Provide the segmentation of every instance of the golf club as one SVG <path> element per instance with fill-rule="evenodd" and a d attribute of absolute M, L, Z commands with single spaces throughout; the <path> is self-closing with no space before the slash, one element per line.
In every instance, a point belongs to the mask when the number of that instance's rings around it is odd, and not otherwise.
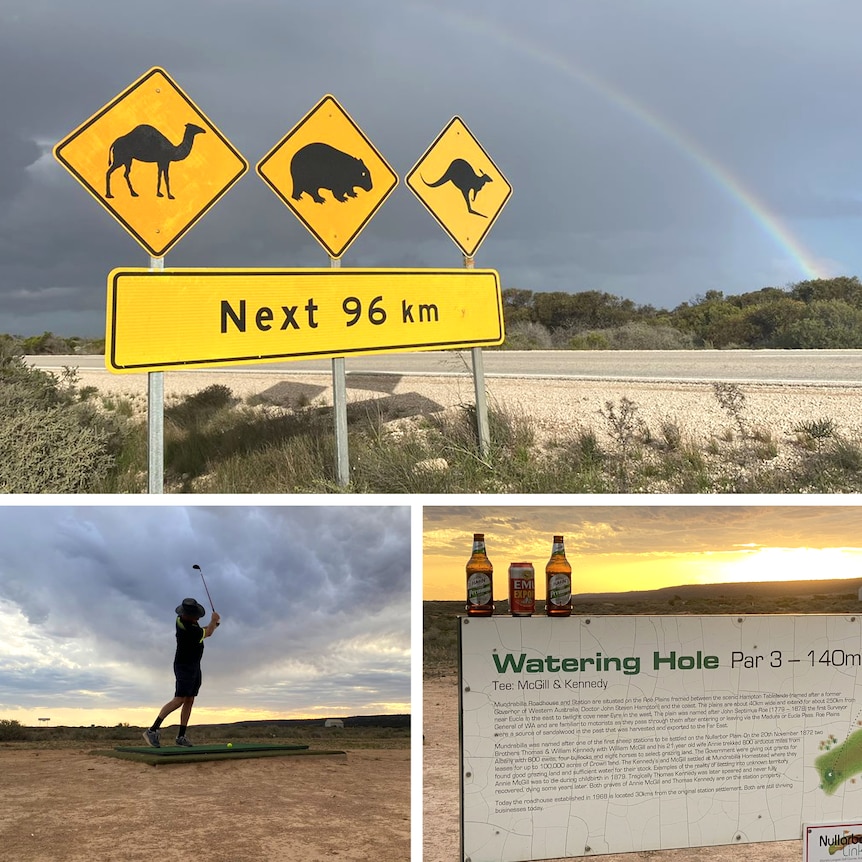
<path fill-rule="evenodd" d="M 193 569 L 197 570 L 200 573 L 210 605 L 212 611 L 214 612 L 214 609 L 211 597 L 209 593 L 203 573 L 199 565 L 193 563 Z"/>

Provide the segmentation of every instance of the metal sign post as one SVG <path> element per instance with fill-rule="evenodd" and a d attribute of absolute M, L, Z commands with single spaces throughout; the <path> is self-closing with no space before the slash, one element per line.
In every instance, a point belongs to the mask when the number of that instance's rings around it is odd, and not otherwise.
<path fill-rule="evenodd" d="M 150 272 L 162 272 L 165 253 L 206 214 L 250 167 L 244 158 L 177 84 L 160 68 L 155 66 L 52 148 L 55 157 L 100 205 L 106 209 L 150 255 Z M 164 493 L 164 380 L 162 371 L 148 372 L 148 493 Z M 108 330 L 112 326 L 109 307 Z"/>
<path fill-rule="evenodd" d="M 332 268 L 339 268 L 342 255 L 398 184 L 397 175 L 350 116 L 332 95 L 325 95 L 256 166 L 257 174 L 305 226 L 328 252 Z M 346 406 L 345 360 L 342 356 L 332 358 L 333 392 L 337 454 L 336 472 L 338 484 L 345 487 L 349 482 Z"/>
<path fill-rule="evenodd" d="M 346 487 L 349 483 L 349 457 L 347 419 L 346 370 L 344 357 L 333 357 L 332 362 L 333 402 L 336 448 L 336 475 L 339 486 Z M 339 258 L 331 258 L 331 268 L 336 269 L 340 268 L 341 262 Z"/>
<path fill-rule="evenodd" d="M 476 411 L 477 429 L 481 456 L 486 457 L 490 447 L 490 436 L 484 374 L 484 367 L 482 347 L 471 347 Z M 469 269 L 474 269 L 474 257 L 464 255 L 464 268 Z"/>
<path fill-rule="evenodd" d="M 454 116 L 404 179 L 405 183 L 460 249 L 467 269 L 473 269 L 475 253 L 496 220 L 512 193 L 511 185 L 460 117 Z M 482 352 L 480 347 L 472 347 L 472 356 L 478 438 L 481 455 L 485 457 L 490 447 L 490 439 Z"/>
<path fill-rule="evenodd" d="M 164 492 L 164 372 L 148 372 L 148 399 L 147 414 L 148 436 L 147 458 L 148 466 L 148 494 L 160 494 Z M 150 270 L 154 273 L 160 273 L 164 268 L 164 257 L 158 258 L 150 257 Z"/>

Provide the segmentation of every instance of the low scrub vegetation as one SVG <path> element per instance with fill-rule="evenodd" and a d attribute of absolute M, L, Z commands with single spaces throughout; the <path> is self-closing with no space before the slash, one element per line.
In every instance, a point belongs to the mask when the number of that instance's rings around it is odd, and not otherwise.
<path fill-rule="evenodd" d="M 229 742 L 288 744 L 303 744 L 318 748 L 333 745 L 343 748 L 405 748 L 409 746 L 410 734 L 409 724 L 397 727 L 373 726 L 326 728 L 319 723 L 270 723 L 254 722 L 251 726 L 233 725 L 194 725 L 188 732 L 196 745 L 216 744 Z M 143 745 L 142 735 L 144 728 L 123 723 L 112 727 L 96 726 L 85 727 L 63 726 L 25 727 L 15 720 L 0 719 L 0 743 L 22 743 L 16 747 L 49 748 L 78 747 L 83 744 L 99 747 Z M 176 730 L 175 726 L 166 726 L 162 737 L 166 744 L 172 744 L 171 739 Z"/>
<path fill-rule="evenodd" d="M 126 421 L 119 415 L 100 410 L 92 399 L 93 391 L 77 387 L 74 374 L 69 372 L 60 376 L 40 371 L 25 364 L 22 357 L 4 351 L 0 344 L 0 453 L 0 492 L 33 493 L 73 493 L 99 490 L 108 481 L 120 458 L 128 430 Z"/>
<path fill-rule="evenodd" d="M 440 415 L 404 417 L 383 408 L 353 405 L 347 410 L 351 484 L 342 488 L 335 476 L 336 449 L 332 411 L 303 402 L 290 405 L 238 400 L 226 386 L 214 385 L 165 407 L 165 489 L 177 493 L 378 493 L 401 494 L 456 493 L 837 493 L 862 491 L 862 443 L 842 432 L 839 422 L 830 416 L 797 424 L 792 441 L 777 441 L 747 418 L 745 394 L 736 384 L 716 383 L 713 393 L 728 422 L 694 441 L 669 419 L 652 428 L 643 420 L 635 400 L 606 401 L 593 428 L 561 428 L 552 439 L 539 438 L 529 416 L 490 406 L 490 446 L 479 446 L 474 406 L 468 404 Z M 78 386 L 72 374 L 50 375 L 27 366 L 19 356 L 0 358 L 0 491 L 22 493 L 143 493 L 147 486 L 147 425 L 125 398 L 98 399 L 93 391 Z"/>
<path fill-rule="evenodd" d="M 822 349 L 862 348 L 862 284 L 856 276 L 802 281 L 783 288 L 769 287 L 737 295 L 727 295 L 715 289 L 669 310 L 643 305 L 598 290 L 535 292 L 510 287 L 503 291 L 504 312 L 507 334 L 506 349 L 530 349 L 650 350 L 655 349 L 737 348 Z"/>

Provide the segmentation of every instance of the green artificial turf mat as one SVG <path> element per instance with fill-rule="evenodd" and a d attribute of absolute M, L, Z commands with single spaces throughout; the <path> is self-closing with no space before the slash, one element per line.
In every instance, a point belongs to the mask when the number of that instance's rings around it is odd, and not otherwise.
<path fill-rule="evenodd" d="M 216 760 L 233 760 L 266 757 L 288 756 L 345 755 L 344 750 L 311 750 L 305 745 L 261 745 L 236 743 L 231 749 L 223 745 L 205 745 L 189 747 L 167 746 L 160 748 L 123 746 L 110 750 L 93 750 L 91 754 L 135 761 L 155 766 L 159 765 L 202 762 Z"/>
<path fill-rule="evenodd" d="M 145 753 L 157 756 L 173 756 L 193 753 L 197 754 L 230 753 L 269 751 L 286 752 L 308 749 L 308 745 L 297 745 L 242 743 L 235 743 L 229 748 L 225 743 L 219 744 L 206 744 L 189 746 L 168 746 L 164 745 L 159 748 L 155 748 L 148 746 L 117 746 L 116 751 L 135 753 Z"/>

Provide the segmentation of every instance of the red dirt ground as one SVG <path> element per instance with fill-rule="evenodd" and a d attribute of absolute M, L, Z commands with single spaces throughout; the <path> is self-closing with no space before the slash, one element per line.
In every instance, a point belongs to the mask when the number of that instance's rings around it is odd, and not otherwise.
<path fill-rule="evenodd" d="M 284 757 L 154 766 L 89 754 L 86 750 L 18 750 L 0 746 L 0 859 L 18 862 L 148 862 L 196 859 L 218 862 L 403 862 L 410 858 L 410 750 L 355 750 L 343 755 Z"/>

